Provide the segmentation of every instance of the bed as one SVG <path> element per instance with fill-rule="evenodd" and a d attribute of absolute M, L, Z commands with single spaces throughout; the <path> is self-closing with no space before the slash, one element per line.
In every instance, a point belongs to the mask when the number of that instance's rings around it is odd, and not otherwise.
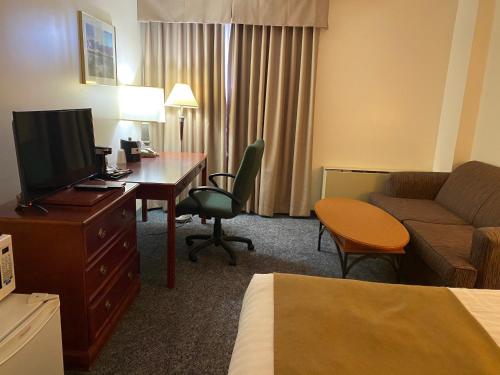
<path fill-rule="evenodd" d="M 274 341 L 274 274 L 256 274 L 252 279 L 245 294 L 240 315 L 238 332 L 229 369 L 230 375 L 250 374 L 269 375 L 274 374 L 274 358 L 275 354 Z M 500 346 L 500 291 L 471 289 L 450 289 L 453 294 L 489 335 L 496 345 Z"/>

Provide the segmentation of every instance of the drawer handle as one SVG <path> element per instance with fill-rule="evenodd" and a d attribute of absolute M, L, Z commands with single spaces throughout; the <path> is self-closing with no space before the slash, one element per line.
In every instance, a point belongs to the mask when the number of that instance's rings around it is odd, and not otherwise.
<path fill-rule="evenodd" d="M 107 299 L 105 303 L 105 307 L 108 311 L 110 310 L 112 306 L 110 301 L 108 300 Z"/>
<path fill-rule="evenodd" d="M 130 280 L 132 280 L 134 276 L 134 273 L 131 271 L 129 271 L 127 275 Z"/>
<path fill-rule="evenodd" d="M 127 210 L 125 209 L 123 209 L 121 215 L 124 220 L 127 216 Z"/>
<path fill-rule="evenodd" d="M 124 241 L 123 243 L 123 247 L 126 249 L 130 248 L 129 247 L 129 242 L 128 241 Z"/>
<path fill-rule="evenodd" d="M 108 268 L 106 265 L 101 265 L 100 270 L 100 272 L 103 276 L 107 274 Z"/>
<path fill-rule="evenodd" d="M 98 231 L 98 235 L 97 233 L 99 239 L 104 239 L 106 236 L 106 230 L 104 228 L 100 228 Z"/>

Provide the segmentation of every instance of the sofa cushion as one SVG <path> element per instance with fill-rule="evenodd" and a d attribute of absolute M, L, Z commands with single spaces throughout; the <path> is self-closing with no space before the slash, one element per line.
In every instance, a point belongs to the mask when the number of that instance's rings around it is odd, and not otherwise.
<path fill-rule="evenodd" d="M 500 227 L 500 189 L 489 197 L 480 208 L 475 216 L 473 221 L 473 225 L 478 228 L 485 227 Z"/>
<path fill-rule="evenodd" d="M 392 172 L 385 184 L 384 193 L 389 196 L 399 198 L 424 199 L 429 199 L 434 200 L 451 173 L 435 172 Z"/>
<path fill-rule="evenodd" d="M 408 251 L 413 251 L 433 270 L 444 280 L 447 286 L 458 287 L 474 287 L 475 282 L 477 275 L 477 271 L 473 265 L 469 261 L 473 235 L 475 227 L 468 225 L 449 225 L 425 223 L 414 221 L 406 221 L 404 224 L 409 231 L 411 239 Z"/>
<path fill-rule="evenodd" d="M 500 190 L 500 168 L 481 162 L 473 161 L 464 164 L 455 169 L 450 175 L 436 197 L 436 201 L 446 208 L 457 214 L 468 222 L 472 223 L 481 206 L 491 197 L 494 192 Z"/>
<path fill-rule="evenodd" d="M 467 224 L 462 218 L 443 207 L 433 200 L 398 198 L 390 197 L 382 193 L 372 193 L 370 196 L 370 202 L 388 212 L 400 221 L 413 220 L 430 223 L 463 225 Z"/>

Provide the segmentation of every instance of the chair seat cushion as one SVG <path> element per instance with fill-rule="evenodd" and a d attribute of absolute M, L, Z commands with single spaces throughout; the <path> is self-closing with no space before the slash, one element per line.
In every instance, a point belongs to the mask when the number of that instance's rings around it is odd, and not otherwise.
<path fill-rule="evenodd" d="M 223 194 L 207 191 L 196 192 L 196 195 L 205 209 L 205 214 L 209 217 L 217 217 L 229 219 L 234 217 L 232 209 L 232 200 Z M 195 200 L 190 197 L 187 197 L 176 206 L 176 215 L 191 214 L 195 215 L 200 213 L 199 208 Z"/>
<path fill-rule="evenodd" d="M 372 193 L 370 196 L 370 202 L 388 212 L 402 222 L 409 220 L 413 220 L 428 223 L 433 223 L 459 225 L 464 225 L 468 224 L 467 222 L 457 215 L 448 210 L 433 200 L 400 198 L 391 197 L 382 193 Z"/>
<path fill-rule="evenodd" d="M 410 234 L 411 239 L 408 251 L 413 251 L 434 271 L 440 276 L 447 286 L 456 287 L 466 287 L 470 288 L 474 287 L 475 282 L 477 275 L 477 271 L 473 265 L 469 261 L 473 235 L 475 227 L 468 225 L 449 225 L 425 223 L 410 220 L 403 222 Z"/>

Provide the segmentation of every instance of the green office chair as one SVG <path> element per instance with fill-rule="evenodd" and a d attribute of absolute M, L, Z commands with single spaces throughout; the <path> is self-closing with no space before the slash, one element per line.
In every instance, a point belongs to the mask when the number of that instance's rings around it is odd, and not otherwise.
<path fill-rule="evenodd" d="M 189 252 L 190 261 L 197 262 L 197 252 L 211 245 L 222 246 L 230 256 L 230 265 L 236 265 L 236 254 L 227 242 L 237 242 L 246 243 L 249 251 L 255 250 L 251 239 L 234 236 L 226 236 L 221 226 L 221 219 L 230 219 L 240 214 L 254 187 L 256 177 L 260 168 L 265 145 L 264 141 L 260 139 L 248 146 L 236 175 L 225 173 L 210 174 L 209 179 L 215 187 L 205 186 L 194 188 L 189 191 L 189 197 L 180 202 L 176 208 L 176 215 L 188 214 L 199 215 L 215 219 L 213 235 L 188 235 L 185 240 L 187 245 L 191 246 L 194 240 L 205 240 Z M 214 177 L 227 177 L 234 178 L 232 193 L 218 187 Z"/>

